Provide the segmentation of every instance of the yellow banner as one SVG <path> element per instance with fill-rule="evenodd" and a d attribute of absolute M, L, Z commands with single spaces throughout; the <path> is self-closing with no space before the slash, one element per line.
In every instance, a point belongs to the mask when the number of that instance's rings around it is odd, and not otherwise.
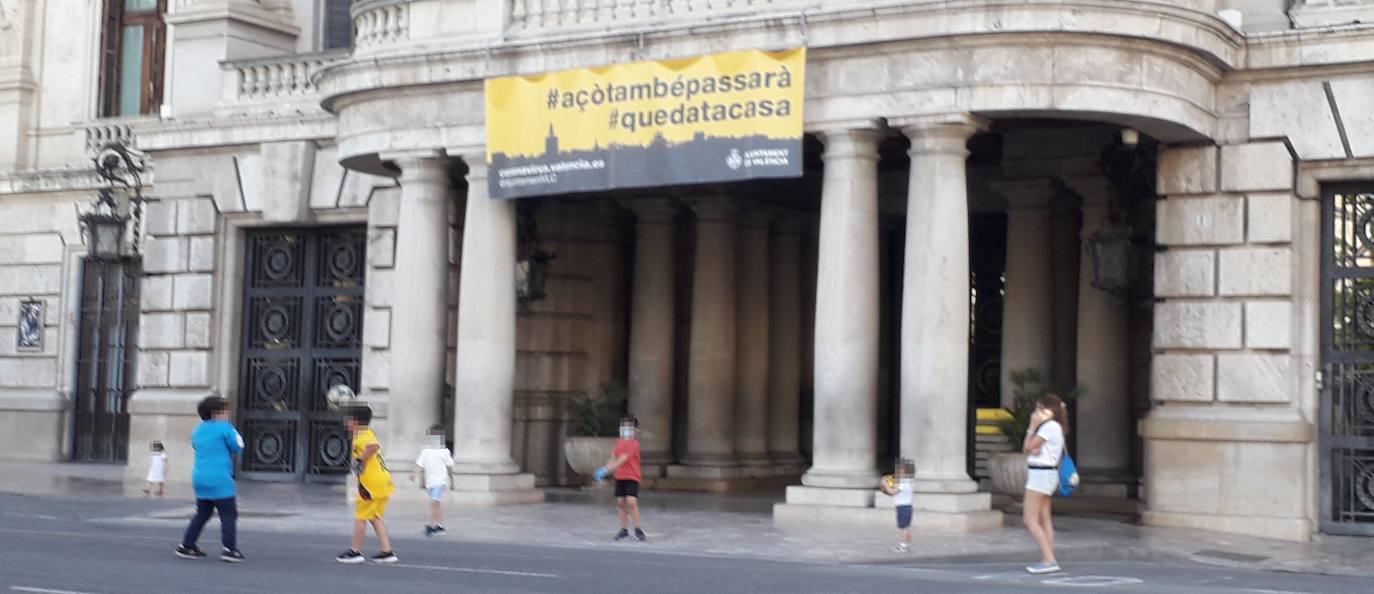
<path fill-rule="evenodd" d="M 487 156 L 493 197 L 512 197 L 615 188 L 725 181 L 763 177 L 788 177 L 801 175 L 805 48 L 775 52 L 749 50 L 662 61 L 642 62 L 487 80 L 486 89 Z"/>

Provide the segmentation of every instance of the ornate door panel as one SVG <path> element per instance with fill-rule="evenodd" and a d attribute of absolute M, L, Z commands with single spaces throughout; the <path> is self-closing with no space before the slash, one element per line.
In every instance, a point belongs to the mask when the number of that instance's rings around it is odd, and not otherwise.
<path fill-rule="evenodd" d="M 1324 376 L 1320 416 L 1320 448 L 1322 479 L 1322 530 L 1327 533 L 1374 535 L 1374 185 L 1328 187 L 1324 197 L 1323 270 L 1323 350 Z"/>
<path fill-rule="evenodd" d="M 358 392 L 360 381 L 360 355 L 364 291 L 366 229 L 360 226 L 308 229 L 275 229 L 249 232 L 246 247 L 240 375 L 239 423 L 246 447 L 241 464 L 245 477 L 270 480 L 341 480 L 347 469 L 350 442 L 337 413 L 330 410 L 323 396 L 332 385 L 346 384 Z"/>
<path fill-rule="evenodd" d="M 124 463 L 127 459 L 129 422 L 127 403 L 133 389 L 135 362 L 130 349 L 134 346 L 139 312 L 138 285 L 139 264 L 132 260 L 100 260 L 88 259 L 84 262 L 80 317 L 80 340 L 77 364 L 75 425 L 73 451 L 74 460 L 84 462 Z"/>

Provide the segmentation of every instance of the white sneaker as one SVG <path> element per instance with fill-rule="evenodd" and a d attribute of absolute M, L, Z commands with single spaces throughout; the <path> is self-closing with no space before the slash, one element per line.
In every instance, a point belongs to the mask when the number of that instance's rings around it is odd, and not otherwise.
<path fill-rule="evenodd" d="M 893 552 L 902 553 L 908 553 L 910 550 L 909 545 L 903 544 L 897 544 L 892 550 Z"/>

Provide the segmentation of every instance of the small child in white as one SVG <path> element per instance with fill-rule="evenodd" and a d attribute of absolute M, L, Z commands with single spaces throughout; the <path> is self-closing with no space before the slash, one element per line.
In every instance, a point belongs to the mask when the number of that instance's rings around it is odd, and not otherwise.
<path fill-rule="evenodd" d="M 451 451 L 445 446 L 443 427 L 436 425 L 430 428 L 426 447 L 422 450 L 416 461 L 417 468 L 412 476 L 412 481 L 416 481 L 422 473 L 424 478 L 424 484 L 430 500 L 430 515 L 429 522 L 425 527 L 426 537 L 446 533 L 443 526 L 442 503 L 445 493 L 450 487 L 449 477 L 452 472 L 453 462 Z"/>
<path fill-rule="evenodd" d="M 896 512 L 897 525 L 900 531 L 900 542 L 893 550 L 900 553 L 908 552 L 912 538 L 911 525 L 913 510 L 913 499 L 915 466 L 913 460 L 903 459 L 898 462 L 895 477 L 887 477 L 880 483 L 880 488 L 885 494 L 892 496 Z"/>
<path fill-rule="evenodd" d="M 150 445 L 150 455 L 149 468 L 146 478 L 146 484 L 143 490 L 145 496 L 150 495 L 155 488 L 157 497 L 164 497 L 167 465 L 167 459 L 163 445 L 160 441 L 153 441 Z"/>

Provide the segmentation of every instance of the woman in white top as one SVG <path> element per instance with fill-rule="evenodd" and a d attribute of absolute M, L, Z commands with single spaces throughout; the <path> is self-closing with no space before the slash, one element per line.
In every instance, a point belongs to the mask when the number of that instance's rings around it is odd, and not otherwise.
<path fill-rule="evenodd" d="M 1067 411 L 1063 402 L 1058 396 L 1051 394 L 1038 399 L 1023 445 L 1023 451 L 1027 454 L 1028 476 L 1024 497 L 1023 522 L 1042 552 L 1042 562 L 1027 566 L 1027 571 L 1033 574 L 1053 573 L 1060 571 L 1054 552 L 1054 529 L 1052 523 L 1052 497 L 1059 485 L 1058 465 L 1064 451 L 1066 435 L 1068 431 Z"/>

